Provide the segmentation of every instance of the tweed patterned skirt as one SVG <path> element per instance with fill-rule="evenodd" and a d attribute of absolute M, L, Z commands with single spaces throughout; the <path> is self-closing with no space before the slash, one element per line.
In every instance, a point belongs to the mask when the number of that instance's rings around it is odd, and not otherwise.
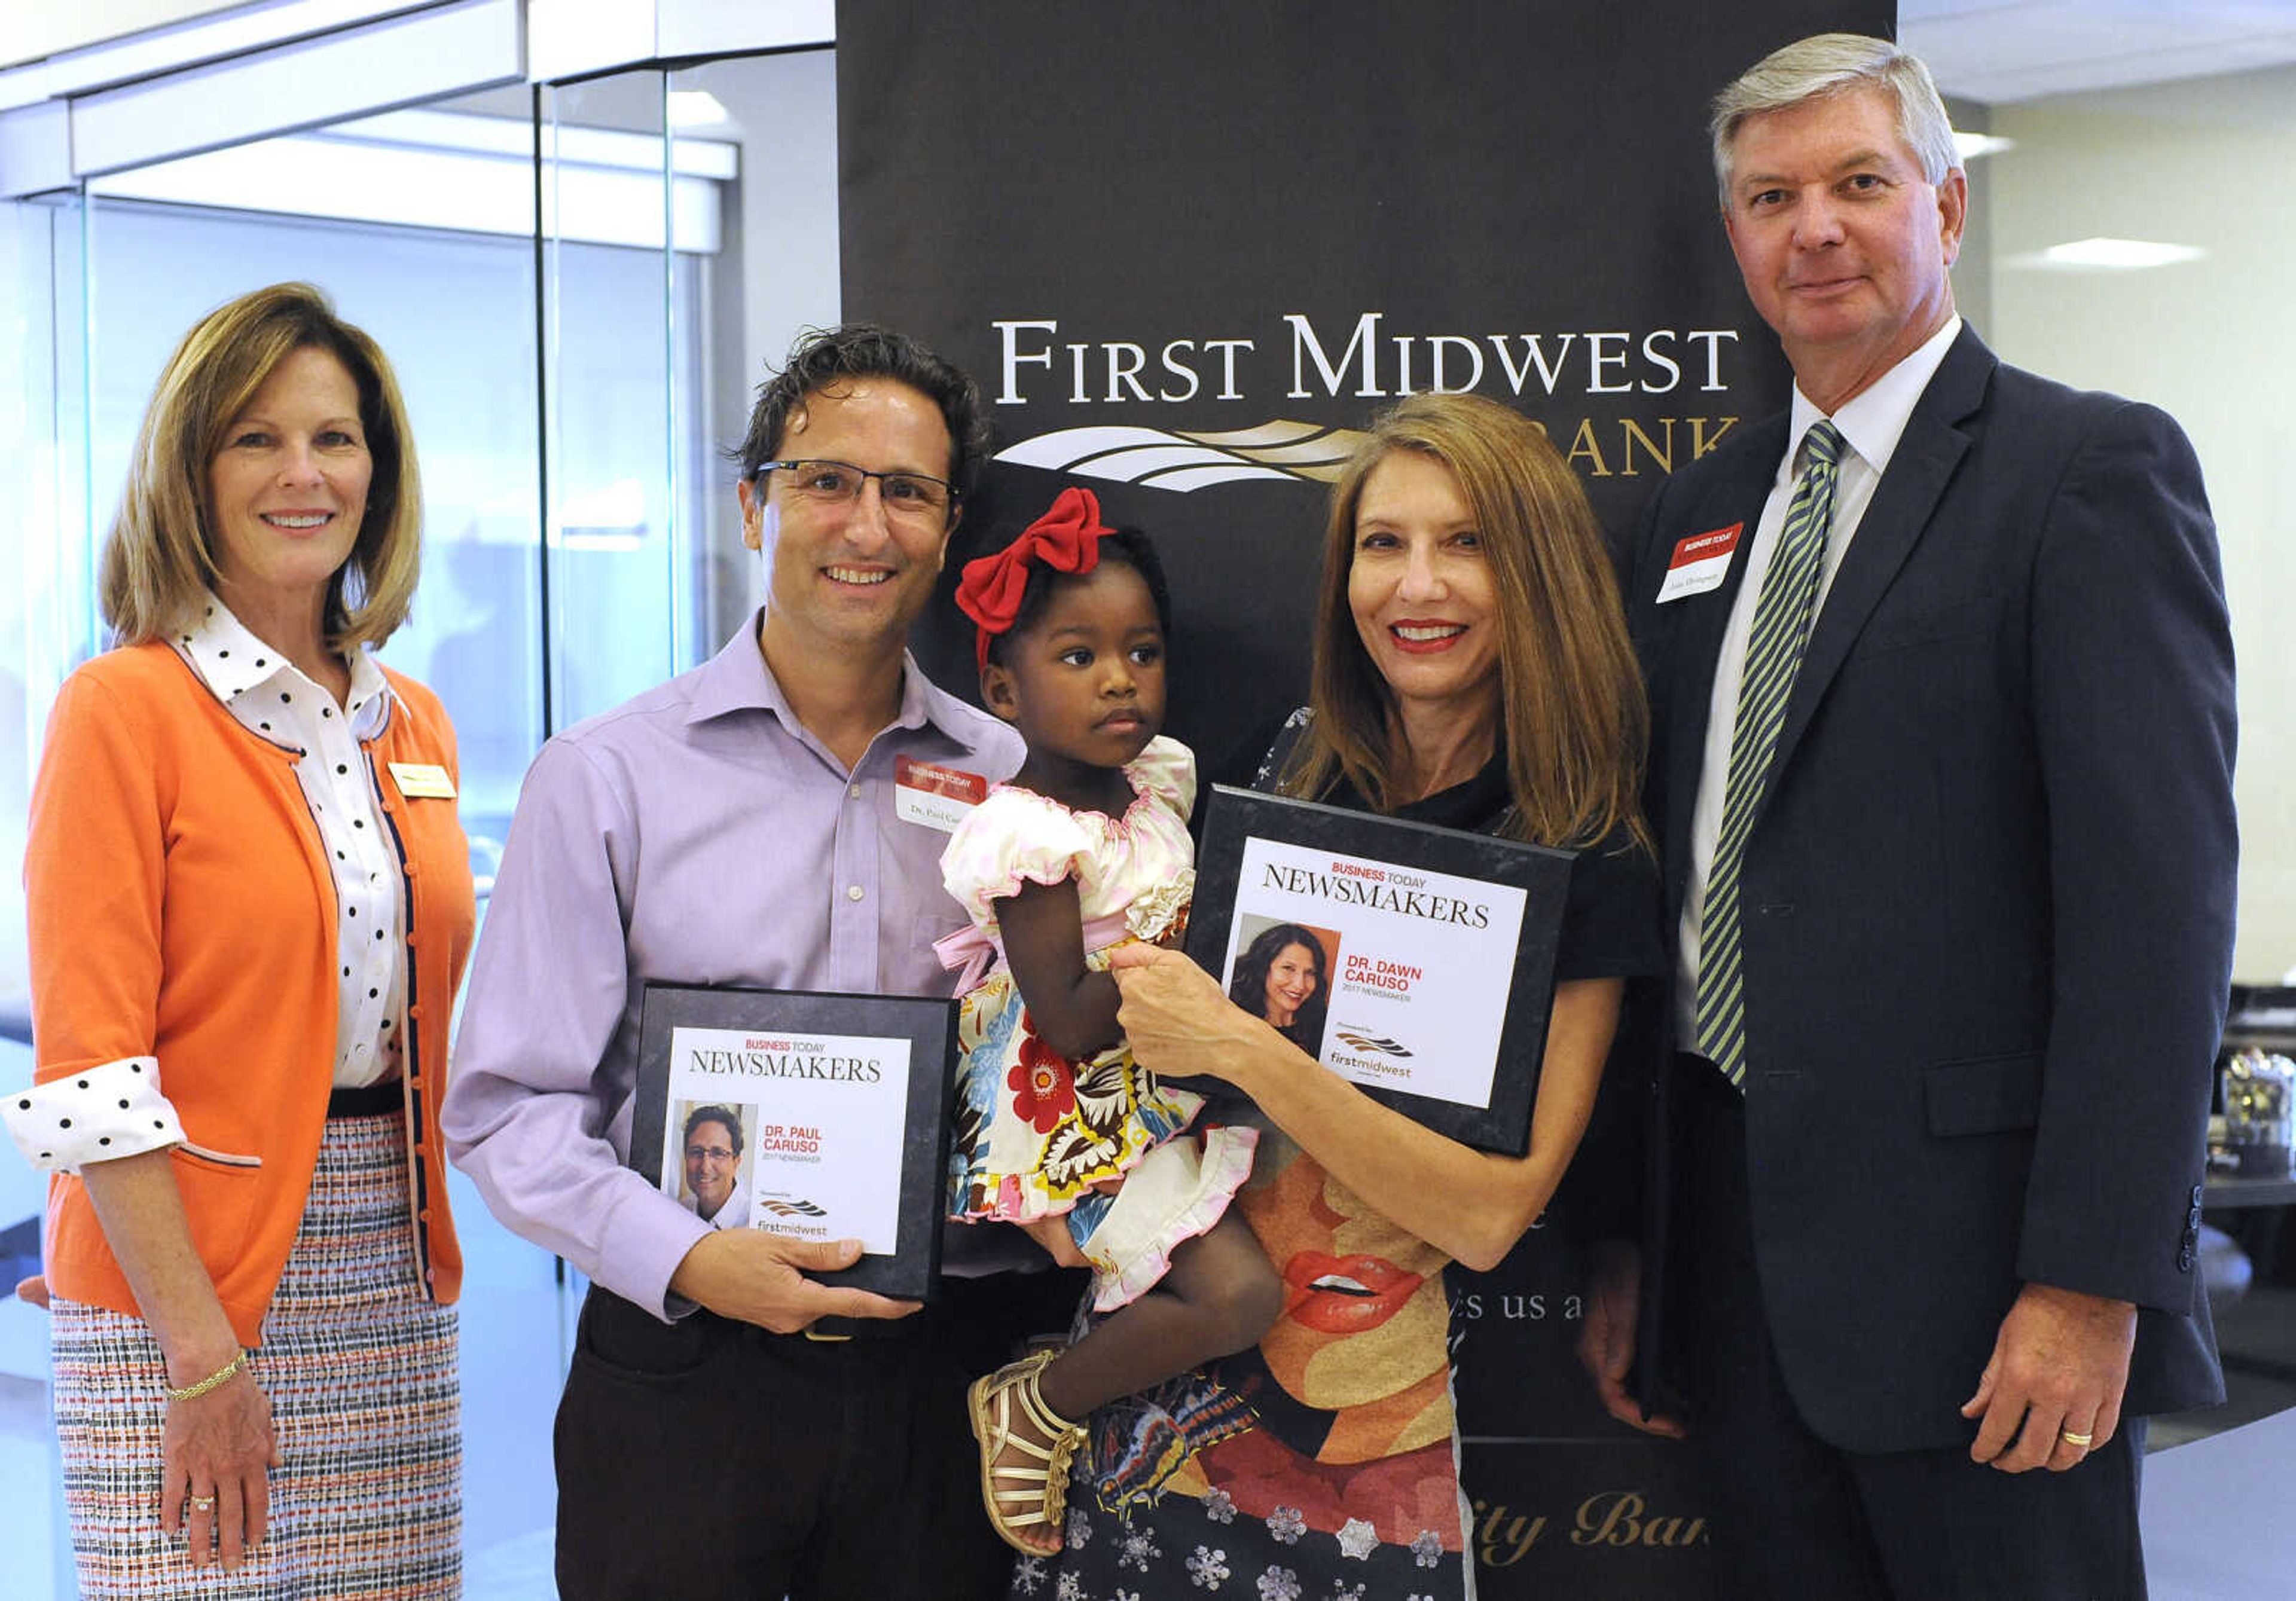
<path fill-rule="evenodd" d="M 164 1366 L 160 1346 L 141 1319 L 59 1300 L 53 1323 L 53 1399 L 81 1596 L 258 1598 L 452 1597 L 461 1592 L 460 1443 L 455 1313 L 420 1296 L 406 1182 L 403 1113 L 330 1120 L 298 1235 L 250 1366 L 271 1401 L 283 1464 L 270 1473 L 270 1529 L 234 1574 L 190 1565 L 182 1539 L 168 1539 L 159 1524 Z"/>

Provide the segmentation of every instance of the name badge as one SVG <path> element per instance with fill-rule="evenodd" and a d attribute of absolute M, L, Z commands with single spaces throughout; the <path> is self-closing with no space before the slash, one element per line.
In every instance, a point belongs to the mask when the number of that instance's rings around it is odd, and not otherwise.
<path fill-rule="evenodd" d="M 1655 602 L 1662 603 L 1711 591 L 1724 583 L 1731 559 L 1739 544 L 1745 524 L 1742 521 L 1722 529 L 1687 537 L 1677 544 Z"/>
<path fill-rule="evenodd" d="M 397 785 L 402 794 L 409 798 L 433 798 L 454 799 L 456 793 L 453 781 L 444 768 L 436 764 L 393 762 L 387 764 Z"/>
<path fill-rule="evenodd" d="M 896 815 L 901 819 L 946 832 L 952 831 L 973 808 L 987 797 L 988 784 L 983 775 L 900 756 L 896 760 Z"/>

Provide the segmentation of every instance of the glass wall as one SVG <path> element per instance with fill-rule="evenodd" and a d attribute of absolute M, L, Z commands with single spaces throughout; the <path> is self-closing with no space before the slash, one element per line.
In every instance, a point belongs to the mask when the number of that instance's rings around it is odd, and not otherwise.
<path fill-rule="evenodd" d="M 545 316 L 551 366 L 545 431 L 550 514 L 550 711 L 558 727 L 609 708 L 694 661 L 702 588 L 695 509 L 701 448 L 693 426 L 706 410 L 699 386 L 695 310 L 704 276 L 699 259 L 718 249 L 721 205 L 712 171 L 731 179 L 739 168 L 730 147 L 674 146 L 668 136 L 666 74 L 652 69 L 539 90 L 537 103 L 544 164 Z M 566 227 L 605 175 L 581 159 L 605 148 L 629 152 L 630 166 L 612 171 L 613 211 L 636 234 L 631 245 L 586 242 Z M 621 642 L 633 619 L 646 619 L 639 641 Z"/>
<path fill-rule="evenodd" d="M 0 204 L 0 493 L 15 513 L 0 526 L 0 1089 L 30 1078 L 20 863 L 27 797 L 47 706 L 68 671 L 102 647 L 91 571 L 156 374 L 184 331 L 216 304 L 268 282 L 307 279 L 379 341 L 400 377 L 423 473 L 426 550 L 412 622 L 385 646 L 382 659 L 436 688 L 455 719 L 462 753 L 461 812 L 484 890 L 530 758 L 546 735 L 704 659 L 743 621 L 760 591 L 720 450 L 739 437 L 764 356 L 837 315 L 832 62 L 823 52 L 638 70 L 571 83 L 495 90 L 113 173 L 66 194 Z M 496 1226 L 459 1174 L 452 1190 L 469 1265 L 463 1306 L 466 1590 L 476 1597 L 550 1595 L 550 1423 L 581 1284 L 554 1259 Z M 0 1300 L 0 1502 L 50 1511 L 39 1537 L 10 1545 L 10 1594 L 72 1593 L 46 1404 L 45 1315 Z M 14 1160 L 0 1162 L 0 1287 L 37 1268 L 40 1178 Z M 773 193 L 744 189 L 750 128 L 770 142 Z M 784 234 L 775 211 L 785 205 L 807 225 Z"/>
<path fill-rule="evenodd" d="M 20 871 L 29 789 L 45 712 L 66 665 L 86 654 L 94 636 L 84 545 L 49 535 L 80 520 L 85 492 L 84 349 L 70 333 L 81 322 L 81 209 L 77 195 L 0 204 L 0 502 L 14 511 L 0 526 L 0 859 L 9 869 L 0 875 L 0 1087 L 29 1082 L 31 1072 L 24 907 Z M 0 1498 L 20 1511 L 21 1534 L 8 1545 L 11 1578 L 29 1596 L 70 1593 L 47 1400 L 45 1314 L 7 1295 L 11 1285 L 39 1269 L 38 1213 L 45 1186 L 40 1175 L 20 1162 L 0 1156 Z"/>
<path fill-rule="evenodd" d="M 0 538 L 0 861 L 20 861 L 24 816 L 43 716 L 66 667 L 92 650 L 95 629 L 85 544 L 33 537 L 36 532 L 77 526 L 85 517 L 85 349 L 72 334 L 81 321 L 82 209 L 77 195 L 0 204 L 0 501 L 14 511 Z M 20 875 L 12 872 L 0 878 L 0 1037 L 21 1032 L 25 1001 L 23 915 Z"/>

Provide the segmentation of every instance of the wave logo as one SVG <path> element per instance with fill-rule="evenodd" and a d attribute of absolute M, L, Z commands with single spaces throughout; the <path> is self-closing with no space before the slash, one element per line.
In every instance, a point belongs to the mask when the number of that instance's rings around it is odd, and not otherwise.
<path fill-rule="evenodd" d="M 1359 1051 L 1406 1058 L 1414 1054 L 1400 1042 L 1382 1037 L 1370 1036 L 1345 1029 L 1335 1030 L 1335 1038 Z"/>
<path fill-rule="evenodd" d="M 776 1215 L 785 1217 L 799 1216 L 811 1218 L 822 1218 L 828 1215 L 825 1210 L 812 1202 L 800 1198 L 791 1200 L 767 1199 L 761 1202 L 764 1208 Z"/>
<path fill-rule="evenodd" d="M 1001 451 L 995 459 L 1088 478 L 1137 484 L 1181 492 L 1240 481 L 1332 482 L 1365 435 L 1356 431 L 1277 419 L 1247 430 L 1219 432 L 1183 432 L 1136 425 L 1082 426 L 1036 436 Z"/>

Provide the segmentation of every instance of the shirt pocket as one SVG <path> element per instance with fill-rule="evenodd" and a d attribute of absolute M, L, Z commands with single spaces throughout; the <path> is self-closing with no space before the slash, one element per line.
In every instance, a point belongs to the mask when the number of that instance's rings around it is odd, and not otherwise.
<path fill-rule="evenodd" d="M 2043 1055 L 2038 1050 L 1959 1059 L 1934 1063 L 1923 1070 L 1923 1091 L 1928 1130 L 1936 1137 L 1948 1137 L 2032 1129 L 2038 1122 L 2041 1105 Z"/>

